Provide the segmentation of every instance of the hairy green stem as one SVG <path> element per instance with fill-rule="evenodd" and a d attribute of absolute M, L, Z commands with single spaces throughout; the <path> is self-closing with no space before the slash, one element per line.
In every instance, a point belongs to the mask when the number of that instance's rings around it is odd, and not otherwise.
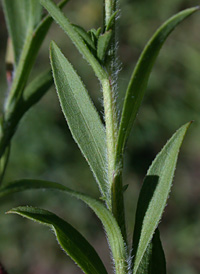
<path fill-rule="evenodd" d="M 104 17 L 105 25 L 107 25 L 112 15 L 115 11 L 116 7 L 116 0 L 104 0 L 104 8 L 105 6 L 104 13 Z"/>
<path fill-rule="evenodd" d="M 105 117 L 106 129 L 107 143 L 108 165 L 108 177 L 110 189 L 112 188 L 113 177 L 114 173 L 115 165 L 115 154 L 117 138 L 118 129 L 117 126 L 116 105 L 115 100 L 115 92 L 113 84 L 113 80 L 112 76 L 114 72 L 113 70 L 112 72 L 112 64 L 114 60 L 111 60 L 113 56 L 109 56 L 107 57 L 111 57 L 106 65 L 107 73 L 108 77 L 102 82 L 103 93 L 104 97 L 104 105 Z M 114 4 L 115 0 L 105 0 L 104 3 L 104 16 L 105 16 L 104 20 L 105 20 L 104 24 L 107 25 L 114 11 Z M 110 55 L 109 51 L 107 55 Z M 112 31 L 115 32 L 115 30 Z M 112 43 L 114 42 L 113 40 Z"/>
<path fill-rule="evenodd" d="M 116 149 L 118 129 L 118 123 L 117 119 L 116 110 L 115 91 L 117 83 L 117 60 L 116 51 L 117 47 L 116 30 L 116 25 L 115 20 L 112 27 L 113 35 L 112 40 L 108 54 L 108 62 L 106 63 L 106 67 L 108 75 L 108 79 L 107 79 L 102 83 L 104 98 L 105 121 L 106 125 L 107 146 L 108 166 L 109 194 L 110 195 L 112 212 L 116 219 L 119 225 L 125 242 L 127 237 L 126 234 L 125 218 L 124 207 L 122 175 L 122 170 L 119 171 L 116 167 Z M 104 22 L 105 26 L 107 26 L 111 17 L 116 11 L 116 0 L 104 0 Z"/>
<path fill-rule="evenodd" d="M 109 79 L 105 79 L 102 83 L 103 94 L 104 98 L 104 104 L 105 120 L 106 126 L 107 146 L 108 167 L 108 174 L 109 188 L 111 189 L 113 178 L 114 169 L 115 163 L 115 155 L 117 136 L 116 112 L 116 111 L 112 86 Z"/>
<path fill-rule="evenodd" d="M 108 184 L 109 182 L 108 190 L 109 192 L 107 196 L 108 197 L 107 204 L 108 207 L 112 212 L 116 219 L 121 231 L 125 243 L 127 243 L 126 227 L 125 222 L 124 201 L 123 194 L 122 171 L 122 165 L 119 169 L 119 165 L 116 169 L 116 145 L 118 133 L 116 110 L 115 100 L 111 83 L 109 79 L 105 79 L 102 83 L 103 94 L 104 100 L 104 109 L 106 128 L 107 151 L 108 175 Z"/>

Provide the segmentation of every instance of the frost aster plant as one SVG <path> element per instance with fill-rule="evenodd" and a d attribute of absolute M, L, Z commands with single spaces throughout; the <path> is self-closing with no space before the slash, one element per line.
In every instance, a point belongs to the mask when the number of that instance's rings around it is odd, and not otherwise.
<path fill-rule="evenodd" d="M 103 6 L 104 10 L 104 16 L 103 27 L 86 31 L 80 26 L 72 24 L 55 3 L 51 0 L 40 0 L 41 5 L 47 10 L 49 14 L 60 26 L 69 37 L 82 56 L 92 68 L 100 83 L 103 96 L 104 118 L 105 126 L 102 121 L 81 79 L 71 64 L 58 47 L 55 42 L 51 42 L 50 49 L 50 58 L 54 81 L 61 107 L 72 135 L 89 165 L 99 189 L 100 194 L 98 199 L 70 189 L 64 185 L 54 182 L 25 179 L 12 182 L 0 189 L 0 196 L 30 189 L 49 189 L 62 192 L 86 203 L 95 213 L 102 223 L 110 249 L 110 255 L 113 262 L 113 273 L 120 274 L 166 274 L 166 265 L 164 253 L 160 239 L 158 226 L 170 192 L 179 150 L 189 126 L 190 122 L 179 128 L 157 155 L 148 170 L 139 195 L 135 217 L 135 225 L 133 234 L 132 243 L 128 243 L 126 230 L 124 200 L 124 192 L 126 188 L 122 179 L 124 149 L 143 98 L 151 71 L 161 48 L 169 35 L 179 23 L 197 11 L 199 7 L 190 8 L 182 11 L 168 19 L 154 34 L 144 48 L 134 69 L 126 91 L 120 117 L 117 116 L 118 109 L 116 101 L 117 71 L 117 47 L 116 22 L 119 12 L 118 3 L 114 0 L 104 0 Z M 8 212 L 17 214 L 46 225 L 52 228 L 59 243 L 63 250 L 71 257 L 84 273 L 91 274 L 104 274 L 108 273 L 105 266 L 96 251 L 86 239 L 71 225 L 51 212 L 38 208 L 25 206 L 12 209 Z"/>

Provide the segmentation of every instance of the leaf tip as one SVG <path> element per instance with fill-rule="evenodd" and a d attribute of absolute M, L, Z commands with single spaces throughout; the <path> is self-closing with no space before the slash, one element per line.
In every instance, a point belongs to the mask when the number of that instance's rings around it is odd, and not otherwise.
<path fill-rule="evenodd" d="M 56 43 L 52 40 L 50 43 L 49 50 L 50 48 L 50 52 L 56 47 L 57 47 Z"/>
<path fill-rule="evenodd" d="M 55 53 L 56 49 L 58 49 L 58 47 L 56 43 L 52 40 L 50 43 L 49 49 L 50 61 L 52 62 L 53 57 Z"/>
<path fill-rule="evenodd" d="M 192 124 L 193 124 L 194 120 L 189 121 L 186 125 L 186 132 Z"/>
<path fill-rule="evenodd" d="M 7 214 L 16 214 L 20 215 L 20 212 L 21 214 L 24 210 L 24 212 L 29 208 L 31 207 L 27 206 L 18 206 L 20 207 L 13 208 L 9 210 L 6 212 L 4 213 Z"/>
<path fill-rule="evenodd" d="M 194 13 L 200 10 L 200 5 L 196 5 L 198 6 L 193 6 L 195 7 L 191 8 L 192 9 L 192 13 Z"/>
<path fill-rule="evenodd" d="M 17 212 L 13 209 L 11 209 L 7 211 L 6 210 L 5 214 L 15 214 Z"/>

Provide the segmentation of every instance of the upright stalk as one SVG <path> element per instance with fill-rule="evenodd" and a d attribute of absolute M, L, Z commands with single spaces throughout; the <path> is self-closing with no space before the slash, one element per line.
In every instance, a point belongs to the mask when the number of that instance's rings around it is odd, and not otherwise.
<path fill-rule="evenodd" d="M 108 167 L 108 174 L 109 188 L 111 189 L 115 164 L 116 143 L 117 139 L 117 126 L 116 109 L 112 85 L 109 78 L 104 80 L 103 79 L 102 86 L 104 97 L 104 107 L 105 119 L 106 127 L 107 147 Z"/>
<path fill-rule="evenodd" d="M 118 134 L 118 124 L 116 112 L 116 99 L 117 75 L 117 53 L 116 55 L 117 48 L 116 29 L 116 25 L 115 20 L 112 27 L 113 35 L 112 40 L 108 54 L 108 58 L 106 63 L 106 67 L 108 78 L 102 83 L 104 98 L 105 119 L 106 127 L 107 144 L 108 166 L 108 175 L 110 194 L 112 212 L 116 219 L 121 229 L 122 235 L 126 243 L 126 230 L 125 223 L 124 206 L 122 184 L 122 172 L 118 173 L 118 168 L 116 168 L 116 150 Z M 104 19 L 105 29 L 109 22 L 111 17 L 116 11 L 116 0 L 104 0 Z"/>
<path fill-rule="evenodd" d="M 114 61 L 113 51 L 111 53 L 114 43 L 115 29 L 112 29 L 113 35 L 111 43 L 110 48 L 107 54 L 107 59 L 105 65 L 104 63 L 107 76 L 106 79 L 102 81 L 102 86 L 104 98 L 105 123 L 106 125 L 107 146 L 108 166 L 108 174 L 109 188 L 111 193 L 115 162 L 116 145 L 118 132 L 117 119 L 116 111 L 115 92 L 114 84 L 113 79 L 113 74 L 115 73 L 114 69 L 112 65 Z M 104 28 L 105 30 L 113 13 L 115 12 L 114 5 L 115 0 L 104 0 Z M 112 202 L 112 196 L 111 199 Z"/>
<path fill-rule="evenodd" d="M 116 7 L 116 0 L 104 0 L 104 17 L 105 25 L 107 25 L 112 15 L 115 11 Z"/>

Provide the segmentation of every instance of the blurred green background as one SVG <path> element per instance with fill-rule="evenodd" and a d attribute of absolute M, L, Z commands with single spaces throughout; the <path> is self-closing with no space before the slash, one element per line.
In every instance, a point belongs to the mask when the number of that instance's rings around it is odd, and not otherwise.
<path fill-rule="evenodd" d="M 130 185 L 125 195 L 127 214 L 128 234 L 131 241 L 134 220 L 135 208 L 140 188 L 148 167 L 167 140 L 180 126 L 191 120 L 195 121 L 189 131 L 183 145 L 179 159 L 172 192 L 160 226 L 161 236 L 166 255 L 169 274 L 200 274 L 200 186 L 199 182 L 200 174 L 200 27 L 200 13 L 197 13 L 180 25 L 168 39 L 160 54 L 152 73 L 145 98 L 129 140 L 125 157 L 124 183 Z M 67 256 L 60 250 L 52 233 L 47 228 L 16 216 L 3 214 L 8 210 L 19 205 L 33 205 L 53 211 L 76 227 L 93 244 L 108 268 L 112 268 L 109 258 L 109 252 L 100 222 L 85 205 L 61 193 L 35 191 L 14 195 L 0 201 L 0 260 L 5 266 L 10 274 L 61 274 L 66 273 L 75 274 L 81 272 Z M 72 188 L 98 197 L 98 190 L 88 167 L 72 138 L 60 109 L 54 88 L 52 88 L 44 98 L 24 117 L 13 140 L 10 161 L 4 182 L 22 178 L 34 178 L 51 180 L 62 183 Z M 159 25 L 170 16 L 181 10 L 199 4 L 194 0 L 156 0 L 150 1 L 124 0 L 120 2 L 121 14 L 118 26 L 119 30 L 119 59 L 122 65 L 119 77 L 119 86 L 118 103 L 121 110 L 123 98 L 130 75 L 139 55 L 145 44 Z M 99 85 L 91 69 L 81 57 L 69 40 L 59 27 L 54 23 L 43 45 L 30 78 L 49 66 L 48 48 L 51 40 L 55 40 L 80 74 L 86 85 L 98 109 L 102 114 L 101 93 Z M 72 22 L 83 26 L 88 30 L 93 27 L 99 27 L 102 23 L 102 1 L 94 0 L 76 0 L 69 3 L 64 10 Z M 0 9 L 0 57 L 1 109 L 7 92 L 4 60 L 7 35 L 2 9 Z"/>

